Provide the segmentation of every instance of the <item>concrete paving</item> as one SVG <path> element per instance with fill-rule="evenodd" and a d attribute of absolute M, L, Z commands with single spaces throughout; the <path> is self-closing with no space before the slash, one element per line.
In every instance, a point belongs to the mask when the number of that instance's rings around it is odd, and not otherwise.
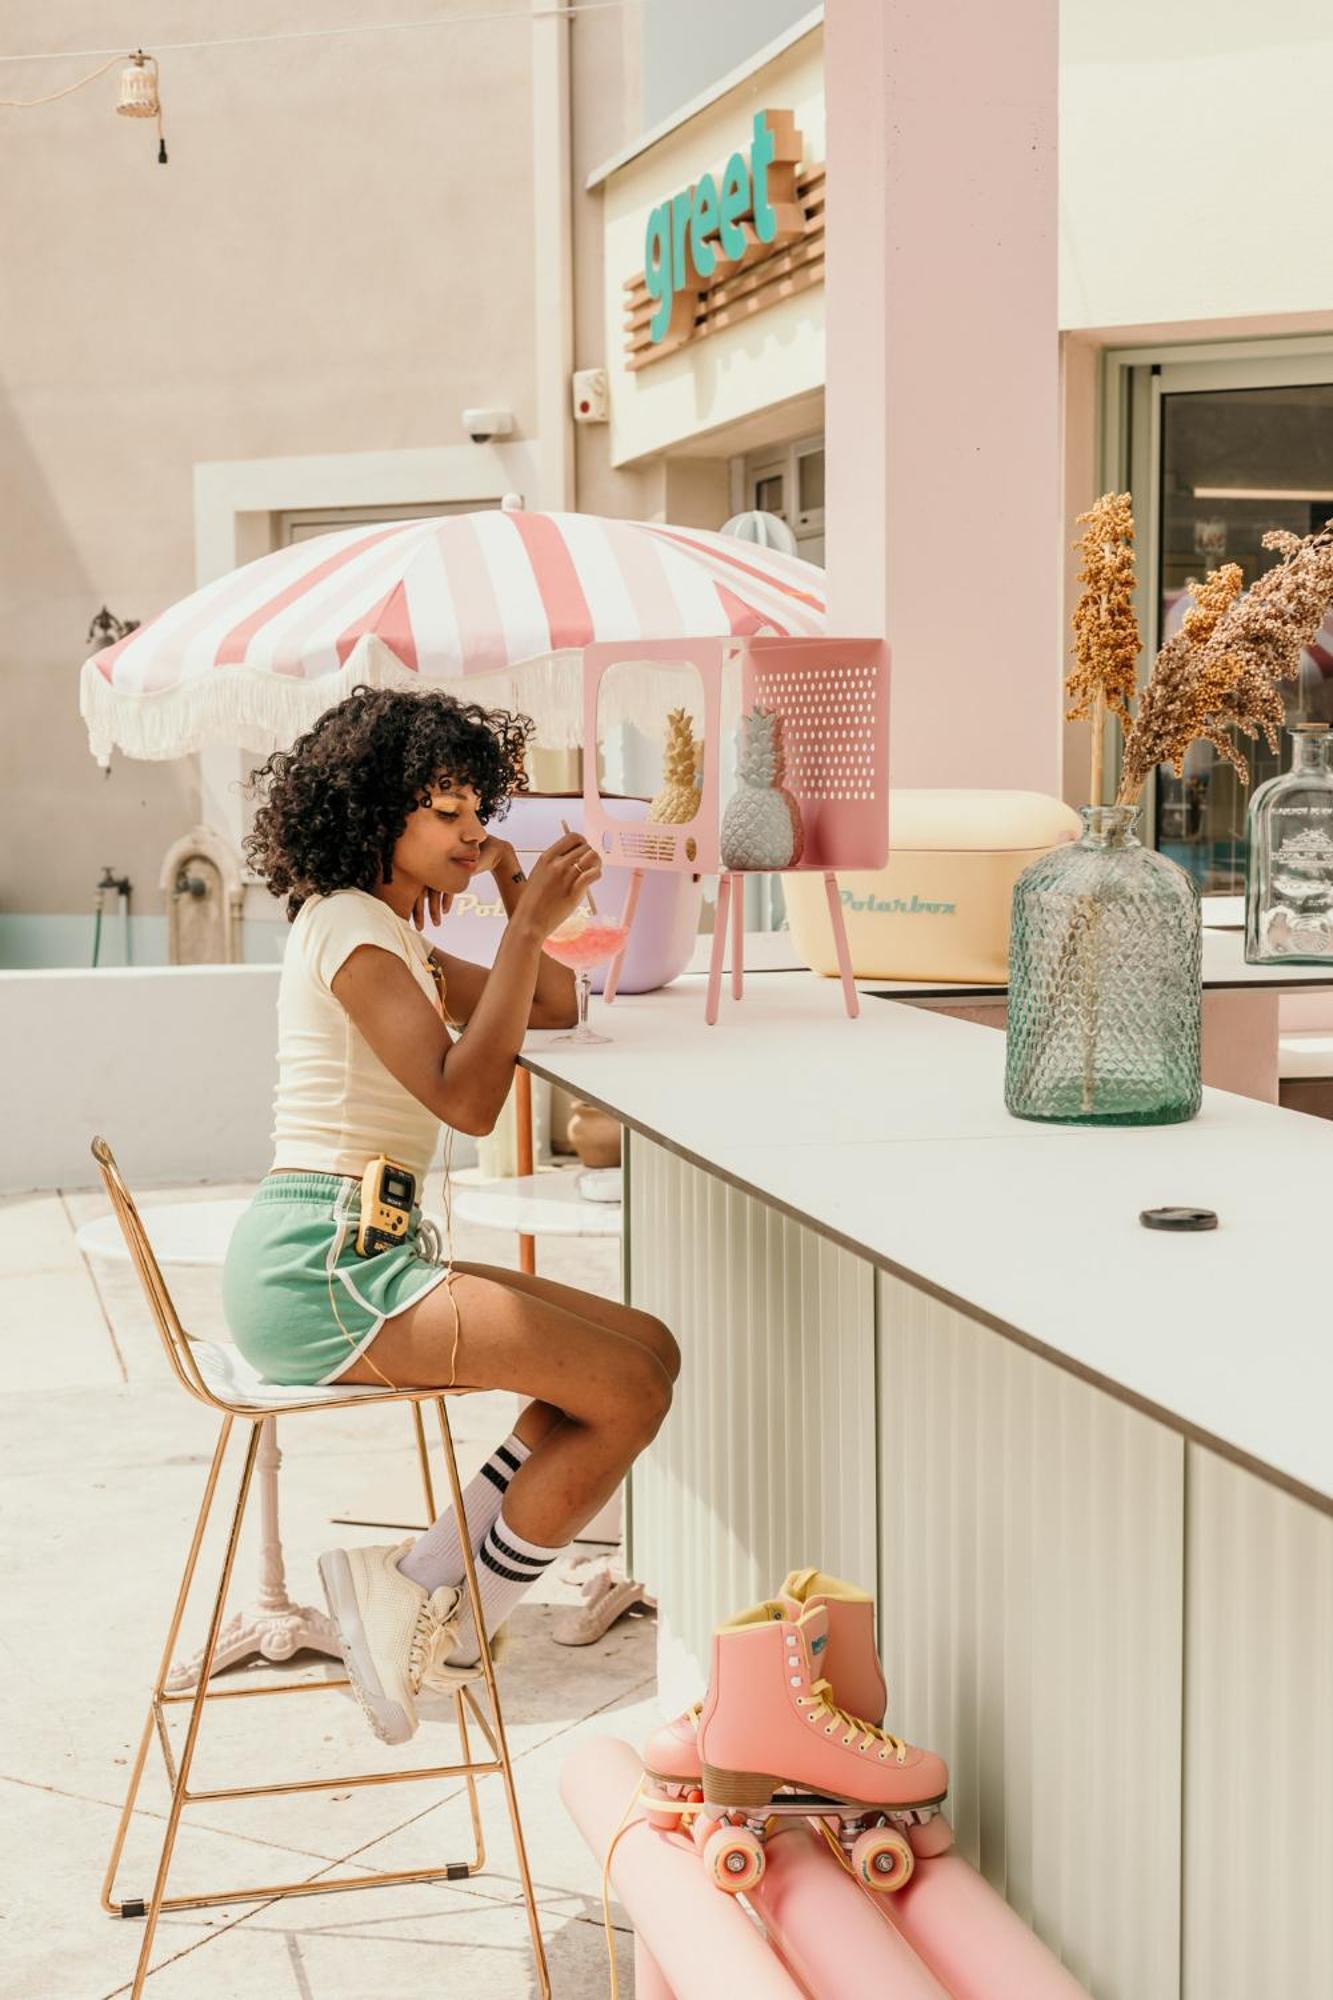
<path fill-rule="evenodd" d="M 0 1642 L 0 1845 L 3 1851 L 0 1982 L 2 2000 L 109 2000 L 128 1991 L 142 1927 L 104 1915 L 97 1893 L 215 1432 L 213 1417 L 175 1385 L 130 1266 L 83 1261 L 74 1232 L 106 1208 L 100 1193 L 70 1191 L 0 1202 L 0 1313 L 8 1354 L 0 1402 Z M 518 2000 L 537 1991 L 499 1780 L 481 1780 L 487 1871 L 459 1885 L 416 1885 L 178 1912 L 162 1918 L 147 1992 L 159 2000 L 376 2000 L 415 1992 L 455 2000 Z M 515 1614 L 500 1683 L 555 1994 L 562 2000 L 599 2000 L 609 1990 L 599 1870 L 558 1800 L 559 1766 L 580 1736 L 607 1731 L 639 1742 L 656 1721 L 653 1619 L 626 1618 L 594 1647 L 566 1649 L 549 1637 L 554 1606 L 577 1602 L 577 1587 L 555 1574 Z M 438 1864 L 470 1852 L 465 1795 L 456 1780 L 187 1807 L 171 1892 Z M 287 1418 L 282 1426 L 281 1517 L 290 1591 L 299 1602 L 321 1604 L 314 1557 L 331 1543 L 395 1539 L 423 1521 L 424 1505 L 407 1413 L 400 1409 Z M 207 1714 L 194 1774 L 199 1788 L 453 1760 L 454 1729 L 429 1723 L 403 1752 L 384 1752 L 342 1690 L 225 1704 Z M 619 1250 L 613 1239 L 541 1239 L 538 1270 L 606 1296 L 619 1296 Z M 151 1761 L 116 1893 L 146 1896 L 168 1796 L 160 1758 Z M 464 1479 L 512 1424 L 515 1399 L 485 1394 L 450 1405 Z M 168 1273 L 182 1321 L 192 1333 L 216 1337 L 222 1329 L 215 1272 Z M 514 1237 L 460 1224 L 458 1256 L 512 1267 Z M 238 1554 L 233 1609 L 253 1598 L 258 1556 L 258 1511 Z M 632 1993 L 632 1950 L 622 1914 L 613 1905 L 621 1993 Z M 244 1187 L 154 1189 L 152 1202 L 245 1195 Z M 239 1667 L 228 1685 L 262 1685 L 278 1669 Z M 317 1684 L 331 1669 L 305 1655 L 295 1671 Z M 187 1622 L 187 1652 L 202 1636 L 203 1598 Z"/>

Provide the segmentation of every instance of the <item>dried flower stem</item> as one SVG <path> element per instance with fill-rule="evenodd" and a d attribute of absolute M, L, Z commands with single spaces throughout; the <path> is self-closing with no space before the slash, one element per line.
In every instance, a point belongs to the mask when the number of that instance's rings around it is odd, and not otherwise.
<path fill-rule="evenodd" d="M 1134 605 L 1135 588 L 1134 527 L 1130 494 L 1104 494 L 1087 512 L 1077 517 L 1085 532 L 1075 546 L 1083 556 L 1078 578 L 1082 588 L 1073 616 L 1075 663 L 1065 682 L 1069 720 L 1091 720 L 1091 803 L 1101 804 L 1104 773 L 1105 720 L 1109 709 L 1126 728 L 1130 725 L 1140 640 Z"/>

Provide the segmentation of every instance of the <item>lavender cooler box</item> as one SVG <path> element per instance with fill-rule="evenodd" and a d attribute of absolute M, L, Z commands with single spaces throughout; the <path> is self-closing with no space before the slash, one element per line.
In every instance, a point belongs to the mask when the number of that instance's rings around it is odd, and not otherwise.
<path fill-rule="evenodd" d="M 668 984 L 686 968 L 695 947 L 703 892 L 700 878 L 683 873 L 647 870 L 618 986 L 619 995 L 649 991 Z M 490 876 L 479 878 L 473 888 L 458 896 L 440 927 L 428 926 L 426 936 L 443 950 L 484 965 L 492 964 L 504 929 L 503 909 Z M 561 836 L 563 819 L 573 831 L 583 831 L 584 805 L 582 796 L 519 795 L 504 818 L 492 821 L 492 830 L 519 850 L 523 867 L 530 870 L 538 853 Z M 631 876 L 627 868 L 608 867 L 593 891 L 600 915 L 617 922 L 626 902 Z M 616 799 L 617 818 L 640 823 L 647 819 L 648 801 L 639 799 Z M 591 971 L 592 990 L 603 991 L 608 968 L 604 964 Z"/>

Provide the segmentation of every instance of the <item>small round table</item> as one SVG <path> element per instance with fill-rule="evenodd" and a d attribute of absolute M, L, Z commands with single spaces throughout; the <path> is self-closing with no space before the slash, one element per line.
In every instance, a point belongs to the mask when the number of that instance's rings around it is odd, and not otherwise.
<path fill-rule="evenodd" d="M 594 1237 L 620 1236 L 622 1227 L 620 1202 L 586 1198 L 579 1188 L 590 1172 L 608 1186 L 610 1177 L 619 1180 L 618 1170 L 606 1169 L 575 1173 L 559 1170 L 485 1182 L 472 1182 L 455 1177 L 452 1188 L 452 1209 L 455 1216 L 470 1223 L 530 1236 L 551 1235 Z"/>

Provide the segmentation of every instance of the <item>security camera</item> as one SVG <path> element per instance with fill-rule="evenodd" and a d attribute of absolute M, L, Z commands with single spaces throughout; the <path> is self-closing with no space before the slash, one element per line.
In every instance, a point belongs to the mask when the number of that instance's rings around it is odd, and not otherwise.
<path fill-rule="evenodd" d="M 482 444 L 511 434 L 514 428 L 513 411 L 502 409 L 470 408 L 462 411 L 462 425 L 473 443 Z"/>

